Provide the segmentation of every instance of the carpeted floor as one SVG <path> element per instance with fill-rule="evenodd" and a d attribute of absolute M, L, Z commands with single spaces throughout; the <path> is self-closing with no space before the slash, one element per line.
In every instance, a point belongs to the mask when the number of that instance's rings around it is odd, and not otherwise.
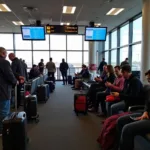
<path fill-rule="evenodd" d="M 73 99 L 74 91 L 72 91 L 69 85 L 65 86 L 61 85 L 63 83 L 57 83 L 55 92 L 52 94 L 49 100 L 46 104 L 40 104 L 39 109 L 40 118 L 40 122 L 37 124 L 29 124 L 28 127 L 28 133 L 31 140 L 30 144 L 29 145 L 29 150 L 44 150 L 42 149 L 51 150 L 100 150 L 100 148 L 96 140 L 99 134 L 101 126 L 101 119 L 96 116 L 92 114 L 88 114 L 87 116 L 82 115 L 82 114 L 77 117 L 74 112 L 73 109 Z M 0 145 L 0 150 L 2 149 Z"/>

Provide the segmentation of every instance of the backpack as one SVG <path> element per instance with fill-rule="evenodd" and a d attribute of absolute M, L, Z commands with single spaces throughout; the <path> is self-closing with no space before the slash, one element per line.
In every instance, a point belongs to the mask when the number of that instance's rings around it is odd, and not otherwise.
<path fill-rule="evenodd" d="M 116 142 L 115 140 L 117 136 L 116 126 L 118 118 L 122 116 L 124 116 L 128 114 L 130 114 L 130 112 L 125 112 L 120 114 L 114 115 L 110 117 L 105 120 L 104 124 L 100 133 L 100 135 L 97 140 L 97 141 L 100 145 L 101 146 L 101 150 L 109 150 L 113 148 L 114 148 Z"/>

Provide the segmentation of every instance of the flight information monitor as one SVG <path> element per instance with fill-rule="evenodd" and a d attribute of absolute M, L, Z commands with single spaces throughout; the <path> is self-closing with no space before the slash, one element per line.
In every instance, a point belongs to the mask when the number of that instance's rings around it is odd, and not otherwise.
<path fill-rule="evenodd" d="M 86 27 L 85 30 L 85 41 L 106 41 L 107 29 L 107 27 Z"/>
<path fill-rule="evenodd" d="M 21 26 L 21 28 L 22 36 L 23 40 L 45 40 L 45 27 L 43 26 Z"/>
<path fill-rule="evenodd" d="M 78 34 L 78 26 L 66 25 L 47 25 L 46 28 L 46 33 L 49 34 Z"/>

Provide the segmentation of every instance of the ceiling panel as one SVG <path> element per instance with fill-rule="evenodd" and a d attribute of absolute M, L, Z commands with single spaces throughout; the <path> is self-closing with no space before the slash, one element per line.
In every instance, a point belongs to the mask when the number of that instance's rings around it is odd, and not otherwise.
<path fill-rule="evenodd" d="M 40 19 L 42 22 L 42 24 L 60 24 L 60 22 L 71 22 L 71 24 L 86 25 L 88 25 L 90 21 L 94 21 L 97 23 L 101 23 L 103 27 L 104 26 L 107 26 L 109 31 L 110 30 L 129 19 L 130 18 L 141 12 L 142 8 L 142 1 L 140 0 L 112 0 L 112 2 L 107 2 L 110 0 L 5 0 L 5 3 L 8 5 L 13 12 L 7 13 L 0 12 L 0 32 L 20 32 L 20 27 L 17 27 L 12 24 L 12 21 L 17 20 L 15 21 L 20 20 L 24 22 L 24 24 L 30 24 L 35 22 L 35 20 Z M 121 7 L 125 8 L 125 10 L 117 16 L 106 16 L 106 13 L 113 7 L 117 8 Z M 71 6 L 76 6 L 77 8 L 75 12 L 75 14 L 71 15 L 62 14 L 62 10 L 64 5 Z M 39 8 L 38 9 L 38 11 L 27 13 L 23 8 L 24 6 L 33 7 Z M 4 0 L 0 0 L 1 4 Z M 4 27 L 1 26 L 6 26 Z"/>

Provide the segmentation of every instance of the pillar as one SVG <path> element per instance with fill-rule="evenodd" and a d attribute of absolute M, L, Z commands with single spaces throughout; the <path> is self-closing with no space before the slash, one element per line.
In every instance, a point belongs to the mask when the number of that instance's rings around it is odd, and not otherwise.
<path fill-rule="evenodd" d="M 141 61 L 141 81 L 144 83 L 146 83 L 145 76 L 145 72 L 150 69 L 150 0 L 143 0 L 143 4 L 142 15 L 143 15 L 142 20 L 142 30 L 143 34 L 142 39 L 142 53 L 141 58 L 142 56 Z"/>
<path fill-rule="evenodd" d="M 96 52 L 98 47 L 98 43 L 96 42 L 89 42 L 89 70 L 92 74 L 93 72 L 94 77 L 96 74 L 97 67 L 96 62 Z"/>

